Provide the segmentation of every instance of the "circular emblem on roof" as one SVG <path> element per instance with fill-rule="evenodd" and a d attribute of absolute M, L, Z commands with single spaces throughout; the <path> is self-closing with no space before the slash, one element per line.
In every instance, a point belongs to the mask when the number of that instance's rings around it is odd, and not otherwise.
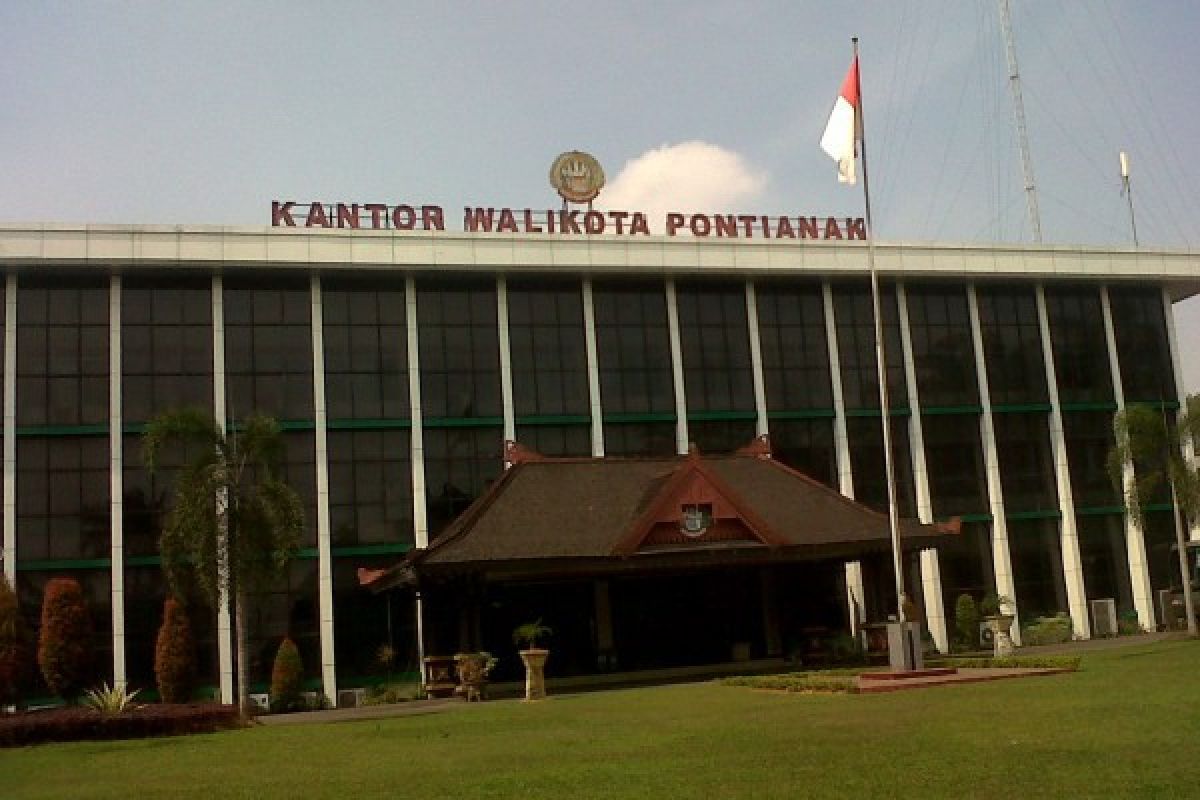
<path fill-rule="evenodd" d="M 550 184 L 565 201 L 577 203 L 585 203 L 594 199 L 605 184 L 604 172 L 599 163 L 593 156 L 587 153 L 575 150 L 560 154 L 554 161 L 549 172 Z"/>

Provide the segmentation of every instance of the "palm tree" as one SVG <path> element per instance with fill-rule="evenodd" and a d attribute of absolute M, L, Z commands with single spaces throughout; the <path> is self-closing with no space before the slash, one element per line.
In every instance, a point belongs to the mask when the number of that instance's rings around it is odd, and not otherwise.
<path fill-rule="evenodd" d="M 180 446 L 189 457 L 174 479 L 174 505 L 166 519 L 158 542 L 164 569 L 173 591 L 180 597 L 191 580 L 215 607 L 228 590 L 232 595 L 235 620 L 238 702 L 244 714 L 248 707 L 245 607 L 248 594 L 265 587 L 282 574 L 296 550 L 304 528 L 304 508 L 296 492 L 278 477 L 278 465 L 284 448 L 279 426 L 273 418 L 254 415 L 226 434 L 206 409 L 188 408 L 164 412 L 148 424 L 144 435 L 142 456 L 152 474 L 165 447 Z"/>
<path fill-rule="evenodd" d="M 1197 637 L 1197 625 L 1183 529 L 1200 523 L 1200 474 L 1183 454 L 1189 444 L 1200 442 L 1200 395 L 1192 395 L 1187 400 L 1187 408 L 1172 428 L 1163 410 L 1145 405 L 1130 405 L 1117 414 L 1114 421 L 1116 442 L 1108 457 L 1108 470 L 1115 484 L 1123 486 L 1127 511 L 1140 526 L 1142 518 L 1141 498 L 1151 498 L 1166 487 L 1170 490 L 1175 526 L 1176 546 L 1189 635 Z M 1124 482 L 1125 471 L 1133 468 L 1133 481 Z"/>

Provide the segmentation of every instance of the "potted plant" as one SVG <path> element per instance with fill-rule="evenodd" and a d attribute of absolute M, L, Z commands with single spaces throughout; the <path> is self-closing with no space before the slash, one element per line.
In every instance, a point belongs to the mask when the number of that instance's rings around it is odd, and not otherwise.
<path fill-rule="evenodd" d="M 1011 601 L 1007 596 L 990 593 L 983 598 L 980 604 L 981 613 L 992 629 L 994 654 L 997 658 L 1012 655 L 1014 648 L 1011 636 L 1011 628 L 1015 617 Z"/>
<path fill-rule="evenodd" d="M 461 694 L 467 702 L 484 700 L 486 692 L 486 686 L 489 674 L 496 664 L 498 660 L 487 651 L 467 653 L 459 653 L 454 656 L 456 673 L 460 684 L 455 690 L 456 694 Z"/>
<path fill-rule="evenodd" d="M 520 648 L 519 653 L 526 670 L 526 701 L 541 700 L 546 696 L 545 685 L 544 668 L 549 652 L 539 646 L 538 641 L 552 635 L 552 630 L 543 624 L 541 617 L 535 621 L 522 624 L 513 630 L 513 642 Z"/>

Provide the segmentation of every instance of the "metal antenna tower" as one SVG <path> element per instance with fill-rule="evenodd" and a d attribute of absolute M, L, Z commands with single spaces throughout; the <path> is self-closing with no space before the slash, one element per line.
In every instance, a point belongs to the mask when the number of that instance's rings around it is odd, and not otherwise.
<path fill-rule="evenodd" d="M 1021 158 L 1027 204 L 1034 242 L 1042 242 L 1041 223 L 1027 133 L 1025 115 L 1010 15 L 1009 0 L 999 0 L 1000 21 L 1006 48 L 1009 83 L 1013 102 L 1019 151 Z"/>

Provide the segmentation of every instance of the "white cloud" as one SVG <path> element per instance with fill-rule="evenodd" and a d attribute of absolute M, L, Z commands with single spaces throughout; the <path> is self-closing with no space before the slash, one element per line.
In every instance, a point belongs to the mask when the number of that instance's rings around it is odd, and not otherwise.
<path fill-rule="evenodd" d="M 754 200 L 768 183 L 766 174 L 749 163 L 740 154 L 700 140 L 659 146 L 627 162 L 601 193 L 596 204 L 599 208 L 643 212 L 647 213 L 652 233 L 662 233 L 664 216 L 670 211 L 683 212 L 734 213 L 751 210 L 744 206 Z"/>

